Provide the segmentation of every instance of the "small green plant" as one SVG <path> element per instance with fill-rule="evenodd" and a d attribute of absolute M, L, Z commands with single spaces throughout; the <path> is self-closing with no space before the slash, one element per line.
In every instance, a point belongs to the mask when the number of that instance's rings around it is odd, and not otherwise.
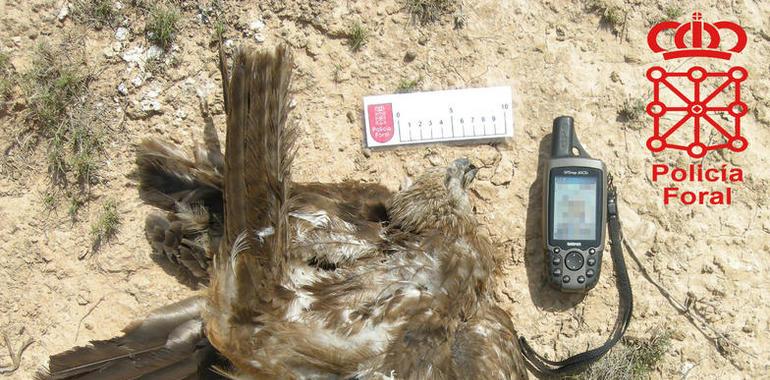
<path fill-rule="evenodd" d="M 57 204 L 57 200 L 53 193 L 44 193 L 42 200 L 44 211 L 49 211 L 53 210 L 56 206 Z"/>
<path fill-rule="evenodd" d="M 369 36 L 368 31 L 361 23 L 357 22 L 350 27 L 347 36 L 350 48 L 353 51 L 359 51 L 367 42 Z"/>
<path fill-rule="evenodd" d="M 118 9 L 114 7 L 114 1 L 110 0 L 77 0 L 72 5 L 72 13 L 75 20 L 98 28 L 114 26 L 118 20 L 120 13 Z"/>
<path fill-rule="evenodd" d="M 15 80 L 13 76 L 13 68 L 10 61 L 10 55 L 4 51 L 0 51 L 0 106 L 10 97 L 13 87 Z"/>
<path fill-rule="evenodd" d="M 586 6 L 589 11 L 596 13 L 600 15 L 600 23 L 612 30 L 616 34 L 622 33 L 625 27 L 627 18 L 627 11 L 623 8 L 614 4 L 607 0 L 588 0 Z"/>
<path fill-rule="evenodd" d="M 627 98 L 624 102 L 618 111 L 618 115 L 622 121 L 636 121 L 640 119 L 645 113 L 646 108 L 646 104 L 642 98 Z"/>
<path fill-rule="evenodd" d="M 627 13 L 621 8 L 617 6 L 608 6 L 605 10 L 602 16 L 602 21 L 612 28 L 616 33 L 621 31 L 625 25 L 626 21 Z"/>
<path fill-rule="evenodd" d="M 69 160 L 69 164 L 73 172 L 78 183 L 86 184 L 90 184 L 95 175 L 98 168 L 98 161 L 97 152 L 101 147 L 102 137 L 100 132 L 89 129 L 85 122 L 79 122 L 73 124 L 70 131 L 71 139 L 75 149 Z"/>
<path fill-rule="evenodd" d="M 120 223 L 120 215 L 118 211 L 117 203 L 113 200 L 107 200 L 102 206 L 102 207 L 96 221 L 91 226 L 92 250 L 95 251 L 105 242 L 114 237 L 118 230 Z"/>
<path fill-rule="evenodd" d="M 621 343 L 614 348 L 604 357 L 581 374 L 573 378 L 578 380 L 601 379 L 647 379 L 666 353 L 670 349 L 671 339 L 671 333 L 666 331 L 655 335 L 647 339 L 628 337 L 622 339 Z"/>
<path fill-rule="evenodd" d="M 664 10 L 664 15 L 665 13 L 666 20 L 675 20 L 682 16 L 684 14 L 684 10 L 680 7 L 672 4 L 672 5 L 667 6 Z"/>
<path fill-rule="evenodd" d="M 423 79 L 420 75 L 417 79 L 408 79 L 406 78 L 401 80 L 398 84 L 396 90 L 397 93 L 408 93 L 418 91 Z"/>
<path fill-rule="evenodd" d="M 79 211 L 82 206 L 82 202 L 75 198 L 71 198 L 73 199 L 70 199 L 70 203 L 68 209 L 68 216 L 70 217 L 71 221 L 75 221 L 76 218 Z"/>
<path fill-rule="evenodd" d="M 334 63 L 333 79 L 335 83 L 339 83 L 343 81 L 342 75 L 343 71 L 343 65 L 338 63 Z"/>
<path fill-rule="evenodd" d="M 226 31 L 226 27 L 224 22 L 222 20 L 218 19 L 214 22 L 214 37 L 216 41 L 224 41 L 224 35 Z"/>
<path fill-rule="evenodd" d="M 54 133 L 66 118 L 68 109 L 84 94 L 90 77 L 83 69 L 84 61 L 75 57 L 67 52 L 67 46 L 55 47 L 46 42 L 42 42 L 35 47 L 33 64 L 31 68 L 24 76 L 24 85 L 29 104 L 30 115 L 35 123 L 47 134 Z"/>
<path fill-rule="evenodd" d="M 145 27 L 146 36 L 148 40 L 164 49 L 169 48 L 172 44 L 178 31 L 178 23 L 180 19 L 180 13 L 178 9 L 172 5 L 163 4 L 154 6 L 150 11 Z"/>
<path fill-rule="evenodd" d="M 91 77 L 86 68 L 85 60 L 77 55 L 78 48 L 71 41 L 55 46 L 43 42 L 35 48 L 33 63 L 29 70 L 22 74 L 22 87 L 28 103 L 28 119 L 34 126 L 34 132 L 38 140 L 47 142 L 47 164 L 54 184 L 64 189 L 64 194 L 71 197 L 83 195 L 96 178 L 102 141 L 102 134 L 99 128 L 100 123 L 87 97 L 88 87 Z M 68 185 L 74 183 L 79 186 L 74 189 Z"/>
<path fill-rule="evenodd" d="M 153 75 L 161 75 L 165 70 L 165 64 L 164 60 L 162 56 L 157 57 L 149 58 L 145 61 L 144 69 Z"/>
<path fill-rule="evenodd" d="M 413 22 L 416 22 L 424 25 L 432 22 L 436 22 L 446 15 L 453 13 L 457 8 L 458 0 L 406 0 L 405 7 Z M 456 25 L 457 27 L 457 20 L 455 20 Z"/>

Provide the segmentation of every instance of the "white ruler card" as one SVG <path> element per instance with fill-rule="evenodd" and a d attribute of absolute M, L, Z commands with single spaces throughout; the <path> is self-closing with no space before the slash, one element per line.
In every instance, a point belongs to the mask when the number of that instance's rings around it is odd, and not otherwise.
<path fill-rule="evenodd" d="M 422 143 L 502 139 L 513 136 L 512 89 L 508 86 L 492 87 L 370 96 L 364 97 L 365 124 L 367 146 L 372 148 Z"/>

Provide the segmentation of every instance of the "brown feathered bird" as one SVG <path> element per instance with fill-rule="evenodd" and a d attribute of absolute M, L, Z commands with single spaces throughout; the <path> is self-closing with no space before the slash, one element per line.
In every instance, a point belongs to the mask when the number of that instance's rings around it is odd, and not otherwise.
<path fill-rule="evenodd" d="M 517 379 L 527 377 L 510 317 L 493 303 L 489 289 L 497 261 L 491 243 L 478 232 L 467 190 L 478 170 L 466 159 L 455 160 L 448 168 L 431 170 L 418 177 L 410 187 L 392 195 L 379 186 L 294 184 L 290 173 L 296 129 L 287 121 L 289 88 L 292 66 L 291 55 L 281 46 L 270 54 L 241 49 L 235 56 L 232 76 L 225 88 L 227 131 L 224 167 L 217 166 L 217 154 L 198 154 L 190 161 L 167 147 L 146 145 L 140 153 L 146 168 L 157 168 L 156 174 L 146 174 L 147 189 L 158 199 L 167 199 L 168 214 L 148 223 L 159 249 L 187 267 L 199 265 L 199 275 L 210 274 L 210 286 L 203 295 L 159 310 L 145 320 L 128 328 L 125 336 L 51 357 L 49 378 L 131 379 L 136 378 L 192 379 L 221 374 L 240 379 L 309 378 L 398 378 L 419 379 L 484 378 Z"/>

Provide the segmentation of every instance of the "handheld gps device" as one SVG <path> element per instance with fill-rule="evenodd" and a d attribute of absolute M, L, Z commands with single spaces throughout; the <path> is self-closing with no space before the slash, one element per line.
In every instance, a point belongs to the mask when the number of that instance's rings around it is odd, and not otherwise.
<path fill-rule="evenodd" d="M 544 193 L 544 231 L 547 260 L 547 277 L 551 285 L 564 292 L 582 292 L 592 289 L 599 280 L 605 236 L 605 226 L 607 222 L 607 182 L 606 167 L 602 161 L 590 157 L 581 145 L 575 132 L 572 117 L 562 116 L 554 119 L 552 137 L 551 156 L 546 165 Z"/>
<path fill-rule="evenodd" d="M 623 336 L 631 320 L 633 309 L 633 294 L 623 255 L 622 245 L 631 246 L 623 238 L 618 208 L 618 190 L 602 161 L 591 158 L 579 143 L 571 117 L 562 116 L 555 119 L 553 125 L 551 157 L 545 166 L 544 207 L 544 231 L 549 283 L 565 292 L 585 292 L 594 287 L 598 281 L 605 238 L 605 224 L 608 230 L 610 251 L 616 278 L 619 299 L 617 319 L 608 340 L 601 346 L 579 353 L 560 361 L 543 357 L 532 348 L 524 337 L 520 337 L 518 343 L 527 367 L 540 378 L 563 378 L 580 372 L 603 357 Z"/>

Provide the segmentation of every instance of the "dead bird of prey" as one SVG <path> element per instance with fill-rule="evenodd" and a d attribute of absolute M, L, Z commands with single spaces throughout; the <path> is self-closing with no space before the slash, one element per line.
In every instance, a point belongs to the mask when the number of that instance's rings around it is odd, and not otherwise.
<path fill-rule="evenodd" d="M 466 159 L 455 160 L 448 168 L 430 170 L 418 177 L 410 187 L 394 194 L 358 185 L 302 185 L 291 182 L 291 166 L 297 129 L 287 120 L 292 58 L 281 46 L 271 53 L 243 49 L 236 53 L 232 76 L 225 87 L 227 130 L 224 164 L 217 181 L 209 181 L 221 196 L 221 228 L 207 268 L 211 283 L 202 296 L 153 313 L 148 319 L 126 330 L 125 336 L 52 356 L 49 371 L 40 378 L 159 379 L 196 379 L 219 374 L 238 379 L 377 379 L 386 378 L 424 379 L 479 378 L 522 379 L 527 377 L 510 316 L 493 303 L 490 287 L 497 261 L 490 241 L 479 233 L 467 191 L 478 170 Z M 206 200 L 155 187 L 174 200 L 166 209 L 179 214 L 178 203 L 192 198 L 204 210 L 215 210 Z M 192 178 L 193 187 L 210 183 L 194 179 L 195 161 L 176 177 Z M 169 226 L 166 230 L 178 236 L 200 229 Z M 169 248 L 185 239 L 169 239 Z M 150 332 L 141 327 L 153 320 Z M 195 225 L 208 226 L 203 217 Z"/>

